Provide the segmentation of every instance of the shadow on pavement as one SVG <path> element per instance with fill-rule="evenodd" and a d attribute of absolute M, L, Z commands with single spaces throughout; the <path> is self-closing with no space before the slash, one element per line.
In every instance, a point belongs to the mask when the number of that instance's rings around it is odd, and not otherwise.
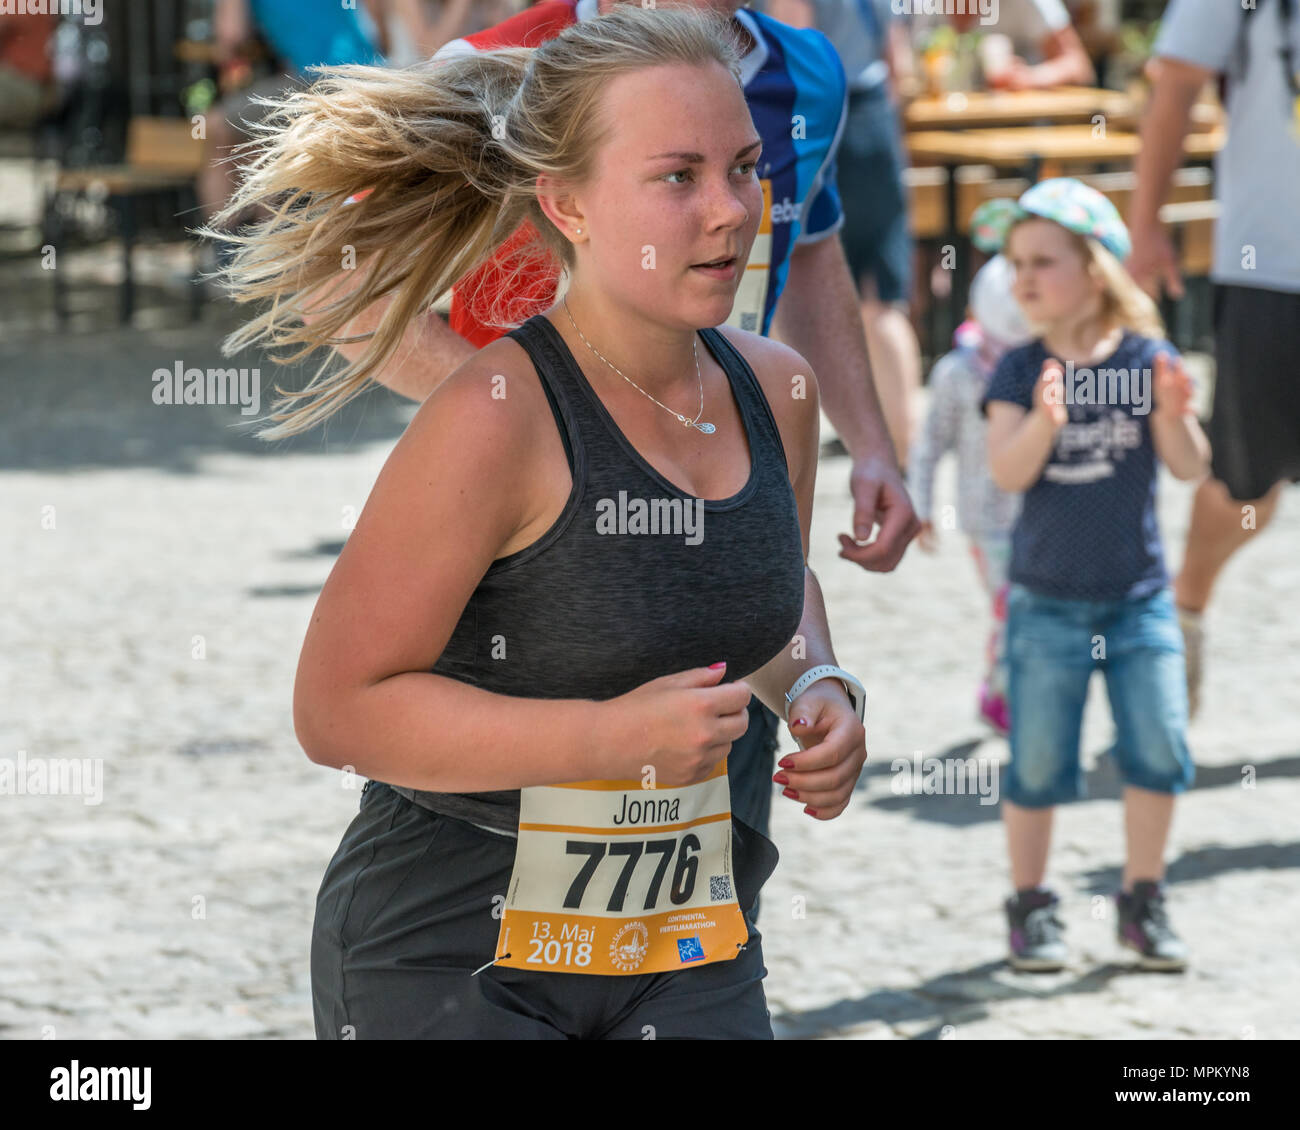
<path fill-rule="evenodd" d="M 910 990 L 888 989 L 803 1012 L 773 1015 L 773 1027 L 779 1039 L 809 1039 L 829 1036 L 874 1021 L 889 1025 L 938 1017 L 931 1027 L 912 1035 L 911 1039 L 941 1039 L 947 1026 L 958 1026 L 989 1018 L 988 1004 L 1019 998 L 1047 1000 L 1102 990 L 1117 976 L 1177 976 L 1138 969 L 1135 964 L 1108 962 L 1079 973 L 1071 970 L 1048 974 L 1021 973 L 1010 969 L 1005 959 L 935 976 Z M 1199 881 L 1240 870 L 1300 868 L 1300 841 L 1280 844 L 1268 843 L 1187 850 L 1167 868 L 1166 881 L 1171 884 Z M 1088 892 L 1110 898 L 1118 888 L 1123 876 L 1121 867 L 1103 867 L 1084 872 Z"/>
<path fill-rule="evenodd" d="M 1300 868 L 1300 841 L 1287 843 L 1266 843 L 1232 846 L 1215 846 L 1186 851 L 1166 868 L 1166 882 L 1172 884 L 1210 879 L 1222 874 L 1243 870 Z M 1109 895 L 1119 888 L 1122 877 L 1122 868 L 1113 866 L 1083 872 L 1090 892 Z"/>
<path fill-rule="evenodd" d="M 828 1036 L 874 1021 L 890 1025 L 939 1017 L 931 1027 L 910 1037 L 914 1039 L 939 1039 L 948 1025 L 958 1026 L 989 1018 L 988 1004 L 1019 998 L 1050 999 L 1103 990 L 1117 975 L 1164 976 L 1175 975 L 1138 970 L 1135 965 L 1109 962 L 1078 973 L 1070 970 L 1049 974 L 1018 973 L 1001 960 L 935 976 L 909 990 L 888 989 L 803 1012 L 774 1015 L 772 1024 L 779 1039 L 808 1039 Z M 1167 867 L 1166 880 L 1172 884 L 1210 879 L 1229 872 L 1253 869 L 1300 868 L 1300 841 L 1281 844 L 1265 843 L 1227 847 L 1212 847 L 1187 851 Z M 1084 872 L 1089 892 L 1110 897 L 1120 886 L 1123 871 L 1118 867 L 1106 867 Z"/>
<path fill-rule="evenodd" d="M 973 1023 L 990 1017 L 988 1005 L 1015 999 L 1048 1000 L 1104 990 L 1115 977 L 1134 973 L 1134 967 L 1117 963 L 1107 963 L 1078 973 L 1026 974 L 1011 970 L 1005 961 L 1000 960 L 933 977 L 910 990 L 882 990 L 803 1012 L 774 1015 L 772 1021 L 775 1034 L 782 1039 L 812 1039 L 832 1035 L 876 1020 L 891 1026 L 912 1021 L 934 1021 L 931 1027 L 912 1035 L 911 1039 L 941 1039 L 946 1027 Z"/>
<path fill-rule="evenodd" d="M 220 341 L 236 324 L 226 310 L 210 307 L 206 320 L 192 325 L 154 329 L 132 328 L 77 335 L 41 334 L 0 342 L 0 471 L 149 468 L 183 474 L 194 474 L 203 455 L 222 452 L 261 456 L 326 453 L 363 444 L 395 441 L 415 410 L 415 403 L 382 388 L 371 388 L 342 409 L 328 422 L 300 436 L 269 443 L 254 436 L 255 421 L 270 414 L 277 384 L 299 390 L 314 373 L 319 361 L 284 367 L 251 350 L 226 359 L 220 352 Z M 183 369 L 240 368 L 260 370 L 260 402 L 255 413 L 243 414 L 238 404 L 155 404 L 155 370 L 173 370 L 179 361 Z"/>
<path fill-rule="evenodd" d="M 887 796 L 876 796 L 865 799 L 868 806 L 888 812 L 907 813 L 918 819 L 961 827 L 1000 819 L 1000 804 L 981 804 L 979 762 L 984 761 L 986 776 L 993 761 L 975 756 L 983 741 L 975 738 L 931 755 L 940 762 L 953 761 L 953 775 L 933 778 L 935 786 L 942 784 L 944 791 L 929 793 L 918 791 L 925 786 L 925 773 L 901 768 L 897 777 L 899 791 Z M 1300 753 L 1222 765 L 1197 767 L 1192 790 L 1242 786 L 1243 780 L 1300 777 Z M 1108 749 L 1100 755 L 1093 769 L 1085 774 L 1086 798 L 1076 803 L 1121 799 L 1122 788 L 1114 758 Z M 869 762 L 859 781 L 859 790 L 873 777 L 888 778 L 895 787 L 891 759 L 882 758 L 876 763 Z M 1004 766 L 997 765 L 999 780 Z M 909 768 L 914 764 L 912 758 L 906 758 Z"/>

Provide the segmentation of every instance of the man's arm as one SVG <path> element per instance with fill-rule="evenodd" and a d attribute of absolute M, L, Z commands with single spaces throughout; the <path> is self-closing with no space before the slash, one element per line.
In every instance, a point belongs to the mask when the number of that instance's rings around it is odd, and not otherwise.
<path fill-rule="evenodd" d="M 224 62 L 230 59 L 238 49 L 251 36 L 252 28 L 247 0 L 216 0 L 212 18 L 212 26 L 217 62 Z"/>
<path fill-rule="evenodd" d="M 890 73 L 891 92 L 897 104 L 902 105 L 910 101 L 920 93 L 914 52 L 907 24 L 903 19 L 890 19 L 885 44 L 884 57 Z"/>
<path fill-rule="evenodd" d="M 468 18 L 471 14 L 472 0 L 446 0 L 441 5 L 437 21 L 428 18 L 422 0 L 393 0 L 393 10 L 405 26 L 409 35 L 424 55 L 431 56 L 446 43 L 460 36 L 469 26 Z"/>
<path fill-rule="evenodd" d="M 1072 25 L 1046 34 L 1042 42 L 1042 49 L 1045 61 L 1035 65 L 1026 64 L 1013 69 L 1010 86 L 1020 89 L 1046 89 L 1068 85 L 1092 85 L 1096 79 L 1095 71 L 1082 42 Z"/>
<path fill-rule="evenodd" d="M 453 330 L 435 310 L 429 309 L 411 321 L 388 362 L 372 378 L 405 397 L 421 403 L 462 363 L 476 352 L 476 348 Z M 374 333 L 392 300 L 384 296 L 345 326 L 341 336 L 350 337 Z M 355 287 L 357 272 L 366 270 L 364 264 L 353 271 L 341 271 L 330 289 L 313 306 L 326 306 L 337 291 Z M 364 340 L 336 346 L 334 350 L 349 362 L 355 361 L 365 352 L 368 343 Z M 309 313 L 303 319 L 309 324 L 313 319 Z"/>
<path fill-rule="evenodd" d="M 1135 280 L 1156 297 L 1162 282 L 1170 295 L 1178 299 L 1184 293 L 1173 246 L 1158 214 L 1169 193 L 1174 172 L 1184 162 L 1184 141 L 1189 129 L 1191 110 L 1200 91 L 1215 73 L 1205 68 L 1168 57 L 1157 60 L 1151 97 L 1140 128 L 1141 146 L 1135 165 L 1137 181 L 1130 208 L 1129 223 L 1133 247 L 1128 267 Z"/>
<path fill-rule="evenodd" d="M 767 0 L 765 11 L 770 17 L 793 27 L 807 28 L 816 26 L 816 13 L 810 0 Z"/>
<path fill-rule="evenodd" d="M 851 486 L 855 503 L 853 539 L 841 534 L 841 555 L 870 570 L 888 572 L 898 564 L 919 526 L 899 471 L 896 454 L 883 418 L 871 373 L 858 299 L 839 237 L 835 233 L 813 242 L 797 244 L 791 255 L 786 285 L 774 313 L 773 326 L 776 336 L 805 357 L 819 377 L 823 408 L 853 459 Z M 854 544 L 867 541 L 877 520 L 882 525 L 877 539 L 869 545 Z"/>
<path fill-rule="evenodd" d="M 376 37 L 375 45 L 381 55 L 388 56 L 391 52 L 391 43 L 389 33 L 390 0 L 363 0 L 364 7 L 373 24 Z"/>

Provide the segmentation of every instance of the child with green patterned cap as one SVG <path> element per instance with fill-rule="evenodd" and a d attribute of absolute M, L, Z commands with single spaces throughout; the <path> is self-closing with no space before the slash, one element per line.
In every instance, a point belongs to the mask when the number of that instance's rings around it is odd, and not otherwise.
<path fill-rule="evenodd" d="M 1056 895 L 1044 885 L 1054 806 L 1085 796 L 1078 748 L 1088 684 L 1096 669 L 1104 674 L 1116 732 L 1111 752 L 1124 785 L 1126 859 L 1118 905 L 1117 940 L 1138 952 L 1142 967 L 1175 970 L 1186 966 L 1187 948 L 1171 927 L 1165 906 L 1163 860 L 1176 795 L 1188 788 L 1195 774 L 1186 739 L 1187 707 L 1183 646 L 1157 527 L 1156 482 L 1159 462 L 1180 480 L 1198 480 L 1208 468 L 1209 446 L 1192 410 L 1193 383 L 1165 335 L 1154 305 L 1122 267 L 1132 244 L 1114 205 L 1097 191 L 1065 177 L 1034 185 L 1003 218 L 1003 252 L 1014 269 L 1013 295 L 1038 337 L 1003 357 L 984 398 L 991 473 L 999 488 L 1024 494 L 1013 534 L 1007 633 L 1010 756 L 1002 792 L 1014 894 L 1006 903 L 1012 966 L 1031 970 L 1059 970 L 1067 959 Z"/>

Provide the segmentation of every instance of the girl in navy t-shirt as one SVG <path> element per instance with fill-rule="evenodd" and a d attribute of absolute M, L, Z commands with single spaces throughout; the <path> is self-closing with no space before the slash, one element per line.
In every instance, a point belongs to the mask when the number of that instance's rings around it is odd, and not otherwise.
<path fill-rule="evenodd" d="M 1122 889 L 1117 895 L 1119 941 L 1139 952 L 1143 967 L 1183 969 L 1188 951 L 1167 922 L 1162 881 L 1174 796 L 1189 787 L 1194 771 L 1186 741 L 1187 707 L 1183 646 L 1158 533 L 1155 504 L 1157 461 L 1182 480 L 1198 479 L 1208 469 L 1209 447 L 1192 409 L 1192 384 L 1178 355 L 1165 340 L 1155 306 L 1123 269 L 1130 237 L 1107 198 L 1072 178 L 1037 184 L 1006 210 L 1004 252 L 1015 270 L 1013 294 L 1040 337 L 1003 357 L 985 395 L 990 470 L 1000 489 L 1023 492 L 1023 509 L 1013 532 L 1007 636 L 1011 733 L 1003 806 L 1015 895 L 1006 901 L 1012 965 L 1025 969 L 1060 969 L 1067 957 L 1055 893 L 1043 886 L 1054 806 L 1085 794 L 1078 747 L 1088 684 L 1094 670 L 1103 671 L 1117 733 L 1113 753 L 1123 780 L 1127 850 Z"/>

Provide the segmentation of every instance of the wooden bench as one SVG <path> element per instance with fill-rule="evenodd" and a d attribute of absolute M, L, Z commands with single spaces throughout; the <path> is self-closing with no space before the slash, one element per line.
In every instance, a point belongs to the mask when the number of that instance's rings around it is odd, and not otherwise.
<path fill-rule="evenodd" d="M 61 198 L 90 193 L 111 199 L 119 214 L 123 249 L 123 270 L 120 311 L 121 322 L 129 322 L 133 313 L 135 285 L 132 258 L 136 234 L 135 209 L 139 197 L 174 191 L 191 192 L 204 160 L 204 141 L 193 137 L 189 119 L 133 117 L 128 124 L 126 155 L 123 164 L 61 170 L 46 203 L 47 229 L 59 234 L 62 226 L 58 218 Z M 67 318 L 66 291 L 61 271 L 54 271 L 56 312 L 61 322 Z M 192 314 L 198 315 L 197 271 L 192 291 Z"/>
<path fill-rule="evenodd" d="M 65 192 L 83 192 L 100 185 L 108 195 L 120 195 L 169 188 L 184 187 L 191 184 L 202 166 L 204 145 L 202 141 L 193 138 L 189 119 L 174 119 L 135 117 L 128 124 L 126 159 L 125 164 L 64 170 L 59 173 L 56 189 Z"/>
<path fill-rule="evenodd" d="M 905 170 L 904 179 L 908 190 L 912 232 L 917 239 L 938 239 L 947 234 L 947 170 L 937 166 L 921 166 Z M 967 232 L 975 209 L 986 200 L 1001 198 L 1016 199 L 1031 186 L 1025 178 L 999 178 L 993 166 L 975 165 L 956 168 L 957 231 Z M 1171 204 L 1196 203 L 1214 200 L 1212 174 L 1208 168 L 1192 166 L 1176 169 L 1169 198 Z M 1077 179 L 1095 188 L 1113 202 L 1123 216 L 1127 216 L 1136 182 L 1136 173 L 1127 171 L 1081 176 Z"/>
<path fill-rule="evenodd" d="M 1160 209 L 1160 221 L 1172 229 L 1171 236 L 1178 255 L 1180 271 L 1186 276 L 1195 278 L 1208 276 L 1213 266 L 1215 225 L 1220 213 L 1220 203 L 1212 199 L 1169 203 Z"/>
<path fill-rule="evenodd" d="M 917 240 L 934 239 L 943 236 L 948 230 L 946 197 L 948 173 L 944 168 L 920 166 L 905 169 L 903 176 L 909 199 L 909 216 L 912 234 Z"/>
<path fill-rule="evenodd" d="M 1171 203 L 1195 202 L 1213 199 L 1213 180 L 1210 168 L 1193 166 L 1176 169 L 1173 177 L 1169 199 Z M 1136 174 L 1130 170 L 1121 172 L 1085 175 L 1077 178 L 1107 196 L 1123 216 L 1127 217 L 1137 182 Z"/>
<path fill-rule="evenodd" d="M 978 206 L 987 200 L 1001 198 L 1018 199 L 1030 186 L 1026 179 L 1017 177 L 998 177 L 994 166 L 976 165 L 957 169 L 957 200 L 958 230 L 965 234 L 969 234 L 972 216 Z"/>

